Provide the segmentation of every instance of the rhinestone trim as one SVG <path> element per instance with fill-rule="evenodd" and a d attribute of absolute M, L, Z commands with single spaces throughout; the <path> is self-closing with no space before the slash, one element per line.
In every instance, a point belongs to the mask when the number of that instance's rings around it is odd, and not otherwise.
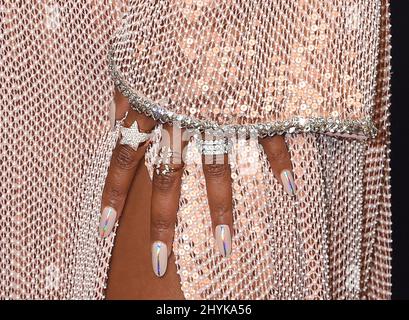
<path fill-rule="evenodd" d="M 367 138 L 375 138 L 377 133 L 377 129 L 370 117 L 364 119 L 354 120 L 341 120 L 332 118 L 314 117 L 296 117 L 288 120 L 280 121 L 275 121 L 271 123 L 263 123 L 244 125 L 219 125 L 215 122 L 202 120 L 186 116 L 167 110 L 163 107 L 145 97 L 143 97 L 134 91 L 129 83 L 125 80 L 115 64 L 113 60 L 112 51 L 108 54 L 110 72 L 116 86 L 122 94 L 129 99 L 132 109 L 136 111 L 144 114 L 162 123 L 172 123 L 177 122 L 181 128 L 197 129 L 201 131 L 208 130 L 221 130 L 228 134 L 233 134 L 237 133 L 248 136 L 256 134 L 261 138 L 276 135 L 302 133 L 336 134 L 353 136 L 360 139 Z"/>

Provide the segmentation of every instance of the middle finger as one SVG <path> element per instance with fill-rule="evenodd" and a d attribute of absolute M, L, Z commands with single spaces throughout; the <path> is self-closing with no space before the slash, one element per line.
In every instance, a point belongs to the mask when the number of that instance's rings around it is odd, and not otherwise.
<path fill-rule="evenodd" d="M 203 168 L 205 179 L 209 206 L 216 243 L 217 248 L 222 256 L 226 257 L 230 256 L 232 248 L 232 240 L 233 222 L 231 170 L 227 154 L 202 155 Z M 209 153 L 214 153 L 213 146 L 209 147 L 212 151 Z"/>
<path fill-rule="evenodd" d="M 182 133 L 180 130 L 173 130 L 174 126 L 164 125 L 162 135 L 160 162 L 156 167 L 153 176 L 153 180 L 151 210 L 151 242 L 152 264 L 153 270 L 157 277 L 163 277 L 167 268 L 167 262 L 171 252 L 178 207 L 179 207 L 179 200 L 181 192 L 181 185 L 184 166 L 182 155 L 183 148 L 187 145 L 188 141 L 182 141 L 182 136 L 175 136 Z"/>

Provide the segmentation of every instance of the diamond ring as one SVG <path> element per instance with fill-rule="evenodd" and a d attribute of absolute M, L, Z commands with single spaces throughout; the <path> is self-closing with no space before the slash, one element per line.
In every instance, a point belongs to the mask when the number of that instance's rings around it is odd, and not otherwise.
<path fill-rule="evenodd" d="M 230 140 L 228 138 L 224 137 L 225 138 L 219 138 L 212 140 L 201 140 L 199 144 L 200 150 L 202 154 L 206 156 L 209 155 L 214 155 L 212 156 L 228 154 L 231 150 L 232 148 L 232 144 Z"/>
<path fill-rule="evenodd" d="M 150 138 L 151 134 L 140 132 L 139 129 L 137 121 L 134 121 L 132 125 L 128 128 L 123 126 L 120 128 L 121 138 L 120 142 L 119 143 L 123 145 L 129 145 L 132 149 L 137 150 L 139 145 L 144 142 L 148 140 Z"/>

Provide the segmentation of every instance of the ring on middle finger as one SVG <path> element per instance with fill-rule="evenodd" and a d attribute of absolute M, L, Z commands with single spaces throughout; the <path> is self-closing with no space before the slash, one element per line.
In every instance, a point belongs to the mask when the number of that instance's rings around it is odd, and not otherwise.
<path fill-rule="evenodd" d="M 156 172 L 157 175 L 166 175 L 176 170 L 172 165 L 174 161 L 174 151 L 168 146 L 162 146 L 156 162 L 154 168 Z"/>

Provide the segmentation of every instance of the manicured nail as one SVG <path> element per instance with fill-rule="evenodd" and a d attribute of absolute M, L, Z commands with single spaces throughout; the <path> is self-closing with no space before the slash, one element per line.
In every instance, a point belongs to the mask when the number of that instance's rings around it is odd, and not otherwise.
<path fill-rule="evenodd" d="M 283 170 L 280 175 L 282 182 L 283 186 L 285 190 L 290 196 L 294 196 L 296 193 L 296 187 L 293 176 L 292 172 L 288 170 Z"/>
<path fill-rule="evenodd" d="M 102 213 L 100 221 L 99 230 L 100 236 L 104 238 L 108 236 L 111 232 L 115 224 L 117 214 L 115 209 L 111 207 L 105 207 L 102 212 Z"/>
<path fill-rule="evenodd" d="M 166 244 L 161 241 L 155 241 L 152 246 L 152 264 L 153 270 L 156 276 L 161 277 L 165 274 L 167 267 L 168 254 L 167 253 L 167 248 Z"/>
<path fill-rule="evenodd" d="M 221 253 L 223 257 L 228 257 L 231 253 L 231 247 L 232 249 L 231 242 L 231 236 L 230 229 L 228 225 L 217 225 L 215 229 L 215 234 L 216 244 L 220 253 Z"/>

